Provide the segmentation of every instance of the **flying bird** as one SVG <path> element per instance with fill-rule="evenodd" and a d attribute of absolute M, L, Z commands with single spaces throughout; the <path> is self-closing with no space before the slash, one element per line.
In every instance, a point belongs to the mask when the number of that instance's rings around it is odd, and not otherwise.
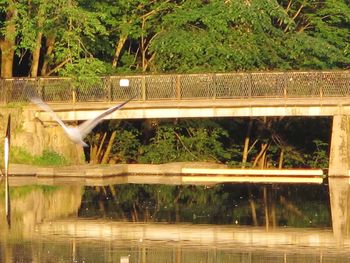
<path fill-rule="evenodd" d="M 83 140 L 92 130 L 98 123 L 102 121 L 103 118 L 124 106 L 126 104 L 134 98 L 133 97 L 122 103 L 118 105 L 112 107 L 101 113 L 101 114 L 94 118 L 86 121 L 77 126 L 70 126 L 66 125 L 48 105 L 43 102 L 41 98 L 37 97 L 30 97 L 30 101 L 35 104 L 43 110 L 51 114 L 52 118 L 60 125 L 68 136 L 74 143 L 79 144 L 85 147 L 89 146 L 83 141 Z"/>

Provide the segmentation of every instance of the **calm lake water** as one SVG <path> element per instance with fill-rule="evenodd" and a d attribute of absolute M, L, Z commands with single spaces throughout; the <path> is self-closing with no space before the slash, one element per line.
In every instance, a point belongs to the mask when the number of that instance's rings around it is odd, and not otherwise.
<path fill-rule="evenodd" d="M 198 186 L 144 185 L 127 184 L 123 185 L 83 186 L 74 183 L 55 185 L 28 185 L 11 187 L 11 228 L 6 223 L 5 210 L 4 185 L 2 181 L 0 195 L 0 262 L 177 262 L 343 262 L 349 262 L 350 254 L 350 247 L 347 241 L 339 245 L 334 241 L 331 229 L 330 210 L 327 184 L 311 186 L 297 185 L 284 186 L 233 184 Z"/>

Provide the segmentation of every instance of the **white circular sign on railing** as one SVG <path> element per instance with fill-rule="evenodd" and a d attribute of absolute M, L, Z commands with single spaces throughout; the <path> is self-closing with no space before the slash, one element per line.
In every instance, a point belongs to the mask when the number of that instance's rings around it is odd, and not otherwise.
<path fill-rule="evenodd" d="M 129 87 L 129 83 L 130 85 L 129 80 L 129 79 L 120 79 L 120 87 Z"/>

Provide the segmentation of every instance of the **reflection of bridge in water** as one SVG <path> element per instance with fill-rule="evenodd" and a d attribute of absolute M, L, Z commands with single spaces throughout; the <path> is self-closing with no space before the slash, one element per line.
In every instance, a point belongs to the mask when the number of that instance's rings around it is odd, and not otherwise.
<path fill-rule="evenodd" d="M 311 250 L 318 248 L 334 249 L 338 247 L 330 230 L 312 229 L 282 228 L 277 228 L 267 231 L 262 227 L 249 227 L 229 225 L 186 224 L 182 223 L 171 224 L 163 223 L 142 223 L 120 222 L 104 220 L 95 220 L 79 219 L 77 220 L 56 220 L 49 223 L 44 223 L 39 225 L 38 230 L 42 235 L 52 235 L 56 237 L 70 237 L 94 240 L 117 240 L 147 242 L 155 242 L 160 241 L 167 242 L 188 242 L 187 245 L 204 246 L 217 246 L 223 248 L 243 247 L 256 249 L 270 247 L 271 250 L 286 248 L 293 246 L 300 249 Z M 341 244 L 349 248 L 350 240 L 346 240 Z"/>
<path fill-rule="evenodd" d="M 46 262 L 64 256 L 68 259 L 60 261 L 80 261 L 75 259 L 88 258 L 94 262 L 167 262 L 171 263 L 228 262 L 298 262 L 302 263 L 315 262 L 346 262 L 350 254 L 348 239 L 340 247 L 329 230 L 294 229 L 278 229 L 267 231 L 261 228 L 247 227 L 200 225 L 180 224 L 112 222 L 107 220 L 56 220 L 38 225 L 29 246 L 25 253 L 31 252 L 33 257 L 39 262 Z M 128 261 L 122 261 L 122 259 L 127 257 Z M 48 243 L 43 243 L 43 239 Z"/>
<path fill-rule="evenodd" d="M 16 102 L 26 100 L 28 93 L 34 90 L 47 102 L 51 103 L 53 108 L 64 121 L 84 120 L 92 117 L 113 104 L 122 101 L 136 94 L 136 98 L 122 109 L 110 115 L 111 119 L 183 118 L 214 117 L 292 116 L 332 116 L 333 120 L 329 168 L 328 172 L 334 233 L 338 236 L 348 233 L 348 213 L 349 143 L 350 87 L 350 71 L 315 72 L 273 72 L 202 74 L 150 75 L 109 77 L 83 83 L 77 83 L 67 79 L 21 79 L 1 80 L 1 97 L 3 102 Z M 51 120 L 48 114 L 32 107 L 26 107 L 27 110 L 36 112 L 36 117 L 45 122 Z M 123 88 L 118 85 L 121 78 L 129 78 L 131 87 Z"/>

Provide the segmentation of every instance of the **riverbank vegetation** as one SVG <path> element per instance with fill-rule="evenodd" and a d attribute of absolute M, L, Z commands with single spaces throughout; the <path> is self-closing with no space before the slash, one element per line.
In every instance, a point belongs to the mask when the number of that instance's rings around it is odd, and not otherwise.
<path fill-rule="evenodd" d="M 11 147 L 10 154 L 10 158 L 9 158 L 11 163 L 20 164 L 24 164 L 42 166 L 60 166 L 69 165 L 70 161 L 66 159 L 62 156 L 56 152 L 52 150 L 45 149 L 41 155 L 33 155 L 29 152 L 19 147 Z M 0 156 L 1 169 L 3 169 L 3 155 Z M 1 144 L 0 149 L 0 151 L 3 152 L 3 148 Z"/>
<path fill-rule="evenodd" d="M 92 163 L 118 163 L 150 163 L 154 164 L 172 162 L 203 161 L 221 163 L 236 167 L 273 168 L 328 168 L 328 164 L 331 118 L 212 118 L 210 119 L 187 119 L 165 120 L 133 121 L 113 121 L 107 122 L 100 126 L 88 137 L 87 142 L 90 146 L 90 151 L 87 151 L 87 159 Z"/>

